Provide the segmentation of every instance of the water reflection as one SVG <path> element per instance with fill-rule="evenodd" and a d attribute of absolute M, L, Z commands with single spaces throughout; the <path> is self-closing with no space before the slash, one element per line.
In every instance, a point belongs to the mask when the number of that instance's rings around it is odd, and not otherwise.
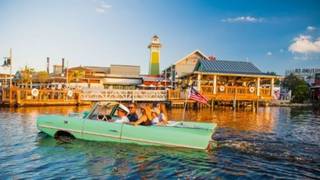
<path fill-rule="evenodd" d="M 105 143 L 99 143 L 77 140 L 68 144 L 62 144 L 40 133 L 37 138 L 37 148 L 35 152 L 41 161 L 49 161 L 59 167 L 68 164 L 77 163 L 79 169 L 85 169 L 89 176 L 102 177 L 111 177 L 118 178 L 122 177 L 141 178 L 152 178 L 161 175 L 162 172 L 169 177 L 173 174 L 170 173 L 178 174 L 183 172 L 173 170 L 184 161 L 199 168 L 199 162 L 201 165 L 203 159 L 207 159 L 210 155 L 203 151 L 196 151 L 188 149 L 159 147 L 147 146 L 139 146 L 131 144 Z M 168 168 L 168 164 L 173 167 Z M 69 167 L 74 171 L 73 167 Z"/>
<path fill-rule="evenodd" d="M 187 110 L 185 115 L 186 119 L 194 121 L 208 122 L 212 122 L 217 123 L 218 126 L 222 128 L 231 128 L 240 131 L 249 131 L 266 132 L 270 132 L 274 129 L 275 125 L 275 120 L 279 115 L 279 108 L 267 107 L 263 108 L 259 108 L 257 112 L 254 112 L 250 110 L 242 109 L 235 111 L 231 109 L 226 107 L 227 108 L 220 108 L 213 110 L 209 109 L 193 110 Z M 169 113 L 169 119 L 181 120 L 182 116 L 183 109 L 172 109 Z"/>
<path fill-rule="evenodd" d="M 197 111 L 189 110 L 186 114 L 186 119 L 191 119 L 197 121 L 214 122 L 218 124 L 218 128 L 213 137 L 217 141 L 218 147 L 211 153 L 186 149 L 143 146 L 111 143 L 100 143 L 77 140 L 70 144 L 61 144 L 54 139 L 38 133 L 35 125 L 36 117 L 43 114 L 61 114 L 66 115 L 73 112 L 83 112 L 91 107 L 33 107 L 13 109 L 4 108 L 0 109 L 0 179 L 6 178 L 21 179 L 43 179 L 55 177 L 59 179 L 72 178 L 82 178 L 95 177 L 99 179 L 114 178 L 129 178 L 133 179 L 152 178 L 160 179 L 181 178 L 202 178 L 215 177 L 224 179 L 245 178 L 251 178 L 255 179 L 268 178 L 303 179 L 307 178 L 314 179 L 319 178 L 320 168 L 320 113 L 311 109 L 302 108 L 280 108 L 276 107 L 260 108 L 255 112 L 248 110 L 233 111 L 227 108 L 216 109 L 212 111 L 205 109 Z M 169 112 L 169 118 L 179 120 L 182 115 L 182 109 L 174 109 Z"/>

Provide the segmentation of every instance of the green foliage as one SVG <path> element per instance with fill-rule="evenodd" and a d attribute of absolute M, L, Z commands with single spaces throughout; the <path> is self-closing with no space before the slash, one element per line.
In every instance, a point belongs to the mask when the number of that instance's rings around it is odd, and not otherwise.
<path fill-rule="evenodd" d="M 279 79 L 275 79 L 274 84 L 274 85 L 278 85 L 279 87 L 280 83 L 280 80 Z M 274 72 L 267 72 L 266 74 L 276 76 L 278 75 Z"/>
<path fill-rule="evenodd" d="M 21 75 L 20 80 L 18 80 L 22 83 L 31 83 L 32 81 L 32 74 L 34 71 L 34 69 L 27 66 L 26 66 L 20 71 Z"/>
<path fill-rule="evenodd" d="M 282 85 L 283 85 L 284 88 L 288 88 L 287 89 L 292 91 L 292 95 L 293 97 L 292 102 L 301 103 L 308 99 L 309 95 L 309 88 L 307 83 L 306 82 L 295 75 L 294 74 L 290 74 L 290 75 L 285 77 Z"/>

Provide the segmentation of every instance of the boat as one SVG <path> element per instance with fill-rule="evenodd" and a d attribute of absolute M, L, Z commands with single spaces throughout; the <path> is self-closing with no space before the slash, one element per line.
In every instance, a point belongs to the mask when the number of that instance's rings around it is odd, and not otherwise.
<path fill-rule="evenodd" d="M 156 125 L 148 126 L 134 126 L 130 124 L 122 123 L 118 123 L 106 120 L 100 120 L 101 113 L 103 112 L 108 119 L 112 119 L 116 118 L 116 112 L 121 104 L 117 103 L 96 103 L 91 110 L 80 114 L 71 114 L 67 116 L 57 115 L 49 115 L 39 116 L 37 119 L 37 128 L 42 132 L 54 138 L 66 141 L 77 139 L 93 141 L 125 143 L 133 143 L 141 145 L 149 145 L 162 146 L 177 147 L 197 149 L 208 150 L 212 149 L 215 143 L 212 140 L 212 135 L 217 125 L 213 123 L 207 123 L 171 121 L 165 126 Z"/>

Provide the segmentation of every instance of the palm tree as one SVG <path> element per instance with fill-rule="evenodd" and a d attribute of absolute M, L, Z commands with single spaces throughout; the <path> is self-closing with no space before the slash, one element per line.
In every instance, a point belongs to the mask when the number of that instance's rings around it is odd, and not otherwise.
<path fill-rule="evenodd" d="M 20 72 L 20 76 L 18 80 L 21 83 L 29 85 L 28 84 L 30 83 L 30 86 L 32 86 L 32 74 L 34 71 L 34 69 L 27 66 L 25 66 Z"/>

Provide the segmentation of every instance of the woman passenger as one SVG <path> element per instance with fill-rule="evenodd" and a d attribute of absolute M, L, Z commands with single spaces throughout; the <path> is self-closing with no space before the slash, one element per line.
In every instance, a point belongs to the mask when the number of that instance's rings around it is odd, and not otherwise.
<path fill-rule="evenodd" d="M 160 121 L 159 116 L 160 112 L 159 109 L 155 108 L 151 111 L 152 119 L 152 125 L 160 125 L 161 124 Z"/>
<path fill-rule="evenodd" d="M 138 125 L 142 125 L 147 126 L 152 125 L 152 121 L 151 108 L 147 105 L 142 107 L 141 108 L 141 115 L 139 119 L 135 122 L 132 124 L 136 126 Z"/>
<path fill-rule="evenodd" d="M 167 113 L 167 112 L 165 104 L 161 103 L 160 105 L 160 109 L 159 120 L 161 123 L 165 125 L 166 124 L 168 124 Z"/>

